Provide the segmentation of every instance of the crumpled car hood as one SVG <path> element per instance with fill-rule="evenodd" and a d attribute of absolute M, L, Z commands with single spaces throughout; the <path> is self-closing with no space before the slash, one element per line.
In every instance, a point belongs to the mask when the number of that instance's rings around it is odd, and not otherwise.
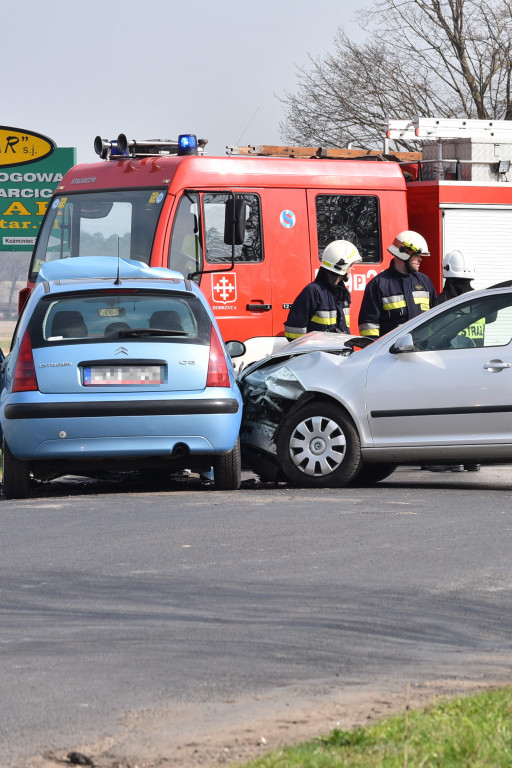
<path fill-rule="evenodd" d="M 331 380 L 334 387 L 336 378 L 330 374 L 348 361 L 350 357 L 327 352 L 315 351 L 284 361 L 276 360 L 273 364 L 258 368 L 243 375 L 240 382 L 244 395 L 250 398 L 253 403 L 263 396 L 293 400 L 297 400 L 301 394 L 309 389 L 318 389 L 319 377 L 319 372 L 326 373 L 320 377 L 327 385 Z M 330 389 L 329 385 L 321 388 L 325 391 Z"/>
<path fill-rule="evenodd" d="M 368 339 L 346 334 L 337 334 L 317 332 L 311 332 L 295 340 L 282 346 L 270 355 L 249 365 L 238 374 L 238 378 L 242 380 L 256 369 L 268 367 L 281 361 L 281 366 L 285 360 L 318 351 L 331 352 L 338 355 L 350 355 L 356 347 L 368 346 Z"/>

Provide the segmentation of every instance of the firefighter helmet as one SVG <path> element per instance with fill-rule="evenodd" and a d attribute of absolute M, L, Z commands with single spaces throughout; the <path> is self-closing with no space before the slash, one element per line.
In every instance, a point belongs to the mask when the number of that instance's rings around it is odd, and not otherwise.
<path fill-rule="evenodd" d="M 430 256 L 426 240 L 419 234 L 413 231 L 403 231 L 396 236 L 392 244 L 388 247 L 388 251 L 393 255 L 404 261 L 408 261 L 411 256 L 419 255 L 424 256 Z"/>
<path fill-rule="evenodd" d="M 454 250 L 447 253 L 443 259 L 442 266 L 444 278 L 463 278 L 471 280 L 475 279 L 475 271 L 473 263 L 471 259 L 458 250 Z"/>
<path fill-rule="evenodd" d="M 341 276 L 346 276 L 350 266 L 363 260 L 357 248 L 351 243 L 345 240 L 335 240 L 326 246 L 320 259 L 323 268 Z"/>

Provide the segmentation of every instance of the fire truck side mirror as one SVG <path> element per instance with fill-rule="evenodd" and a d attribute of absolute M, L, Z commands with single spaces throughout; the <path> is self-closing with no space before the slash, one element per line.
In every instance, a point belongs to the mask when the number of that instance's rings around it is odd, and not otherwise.
<path fill-rule="evenodd" d="M 18 315 L 20 314 L 30 294 L 31 289 L 27 287 L 24 288 L 19 291 L 18 302 Z"/>
<path fill-rule="evenodd" d="M 234 195 L 227 198 L 225 209 L 224 243 L 230 245 L 240 245 L 244 243 L 245 237 L 246 211 L 247 205 L 244 198 Z"/>

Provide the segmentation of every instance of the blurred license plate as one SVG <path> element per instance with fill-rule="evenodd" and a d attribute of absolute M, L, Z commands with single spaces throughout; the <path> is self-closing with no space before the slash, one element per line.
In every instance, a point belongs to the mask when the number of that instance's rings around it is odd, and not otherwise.
<path fill-rule="evenodd" d="M 164 373 L 163 366 L 159 365 L 121 365 L 117 366 L 92 366 L 84 367 L 84 386 L 106 386 L 110 385 L 114 386 L 133 385 L 143 386 L 158 385 L 164 383 Z"/>

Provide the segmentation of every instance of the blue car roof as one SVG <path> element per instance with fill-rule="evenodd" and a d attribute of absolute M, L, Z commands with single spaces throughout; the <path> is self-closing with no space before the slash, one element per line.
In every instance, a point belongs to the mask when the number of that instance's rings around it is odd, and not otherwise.
<path fill-rule="evenodd" d="M 44 263 L 41 267 L 36 282 L 52 282 L 60 280 L 88 279 L 92 281 L 96 278 L 110 278 L 115 279 L 118 275 L 122 279 L 172 279 L 184 282 L 184 278 L 182 274 L 176 271 L 158 267 L 151 267 L 139 261 L 126 259 L 118 259 L 114 257 L 77 257 L 73 258 L 59 259 Z"/>

